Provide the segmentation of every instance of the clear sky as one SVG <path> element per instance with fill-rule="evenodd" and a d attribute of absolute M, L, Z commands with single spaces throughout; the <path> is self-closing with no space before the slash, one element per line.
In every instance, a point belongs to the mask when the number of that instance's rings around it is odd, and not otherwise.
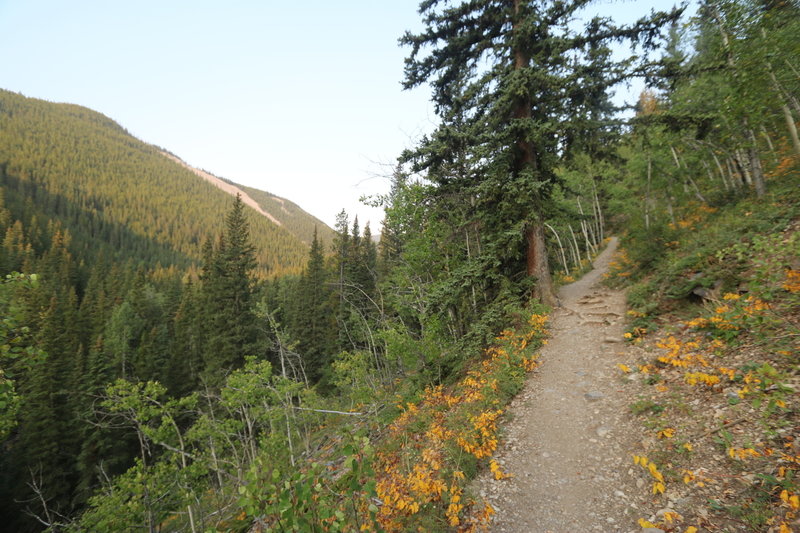
<path fill-rule="evenodd" d="M 426 88 L 403 92 L 400 86 L 405 51 L 396 42 L 405 30 L 419 30 L 418 0 L 306 0 L 301 2 L 266 0 L 135 0 L 0 0 L 0 87 L 48 101 L 77 103 L 106 114 L 143 141 L 164 147 L 191 164 L 228 179 L 288 198 L 330 225 L 341 208 L 372 223 L 373 233 L 380 231 L 381 211 L 360 204 L 359 196 L 388 191 L 388 175 L 400 151 L 433 126 L 435 119 Z M 618 20 L 629 21 L 648 13 L 651 8 L 668 9 L 674 2 L 663 0 L 598 2 L 592 9 Z"/>

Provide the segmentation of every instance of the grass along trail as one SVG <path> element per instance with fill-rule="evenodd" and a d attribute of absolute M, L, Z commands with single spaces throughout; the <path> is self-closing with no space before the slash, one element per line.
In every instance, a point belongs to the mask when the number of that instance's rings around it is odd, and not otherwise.
<path fill-rule="evenodd" d="M 496 510 L 491 531 L 522 533 L 592 531 L 643 531 L 637 523 L 650 499 L 650 482 L 632 462 L 632 454 L 641 453 L 641 429 L 629 410 L 631 392 L 625 389 L 616 364 L 625 360 L 629 346 L 622 342 L 625 311 L 625 297 L 622 291 L 607 289 L 599 285 L 617 246 L 617 239 L 612 239 L 604 252 L 596 259 L 593 270 L 578 281 L 562 287 L 559 292 L 561 306 L 553 313 L 549 343 L 541 351 L 541 366 L 530 375 L 524 389 L 510 405 L 502 443 L 495 456 L 504 471 L 514 476 L 496 481 L 489 471 L 475 479 L 472 490 L 487 500 Z"/>

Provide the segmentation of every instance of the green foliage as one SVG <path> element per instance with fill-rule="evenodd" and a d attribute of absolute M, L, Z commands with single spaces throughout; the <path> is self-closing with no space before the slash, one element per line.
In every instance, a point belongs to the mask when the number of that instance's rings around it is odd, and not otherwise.
<path fill-rule="evenodd" d="M 644 414 L 648 414 L 658 415 L 662 413 L 666 407 L 650 400 L 638 400 L 630 405 L 630 409 L 632 413 L 638 415 Z"/>
<path fill-rule="evenodd" d="M 206 347 L 203 354 L 204 378 L 208 384 L 215 386 L 221 382 L 227 369 L 242 367 L 246 355 L 254 355 L 257 337 L 254 310 L 254 280 L 252 276 L 256 267 L 255 250 L 250 241 L 249 226 L 241 199 L 238 194 L 231 209 L 227 216 L 225 232 L 220 235 L 215 246 L 206 257 L 201 277 Z"/>
<path fill-rule="evenodd" d="M 12 291 L 36 288 L 38 280 L 37 274 L 25 275 L 15 272 L 7 275 L 0 285 L 0 313 L 4 317 L 0 323 L 0 441 L 4 440 L 17 424 L 17 414 L 20 404 L 20 398 L 17 392 L 14 377 L 16 373 L 23 372 L 32 365 L 42 362 L 45 355 L 33 342 L 30 329 L 20 323 L 21 311 L 12 300 Z"/>
<path fill-rule="evenodd" d="M 81 516 L 80 523 L 68 529 L 72 531 L 92 531 L 110 533 L 125 530 L 134 530 L 141 529 L 154 531 L 158 526 L 166 521 L 179 502 L 178 493 L 175 489 L 177 471 L 174 465 L 164 462 L 157 463 L 152 467 L 144 467 L 141 459 L 137 459 L 135 464 L 131 469 L 115 478 L 113 486 L 93 496 L 88 502 L 89 510 Z"/>
<path fill-rule="evenodd" d="M 323 465 L 313 463 L 304 468 L 291 468 L 288 473 L 283 473 L 270 458 L 260 457 L 255 460 L 247 474 L 245 483 L 239 487 L 239 505 L 253 522 L 269 531 L 314 531 L 320 528 L 330 531 L 348 531 L 364 527 L 372 529 L 376 526 L 375 517 L 378 509 L 370 500 L 376 496 L 374 481 L 363 483 L 374 476 L 371 466 L 372 449 L 367 438 L 356 439 L 357 445 L 349 444 L 341 449 L 344 474 L 335 481 Z M 343 490 L 345 498 L 339 497 Z"/>
<path fill-rule="evenodd" d="M 43 233 L 49 224 L 56 222 L 73 234 L 73 250 L 88 259 L 101 252 L 120 261 L 131 259 L 150 265 L 177 265 L 184 267 L 201 259 L 199 245 L 205 239 L 208 229 L 223 217 L 230 203 L 229 195 L 165 156 L 162 150 L 137 140 L 105 116 L 75 105 L 55 104 L 0 90 L 0 184 L 5 192 L 5 203 L 15 220 L 20 220 L 27 232 Z M 278 206 L 269 206 L 296 234 L 249 209 L 245 215 L 252 228 L 252 239 L 258 245 L 257 261 L 260 275 L 298 272 L 303 265 L 312 224 L 323 225 L 290 205 L 291 219 L 284 219 Z M 7 261 L 19 263 L 26 252 L 18 248 Z M 35 249 L 41 245 L 34 239 L 28 239 Z M 0 235 L 6 234 L 7 226 L 1 225 Z M 9 244 L 19 237 L 8 234 Z"/>
<path fill-rule="evenodd" d="M 514 341 L 505 332 L 536 289 L 543 297 L 551 263 L 564 279 L 585 269 L 603 242 L 606 219 L 627 232 L 628 262 L 624 278 L 638 280 L 628 293 L 637 311 L 633 329 L 656 327 L 660 303 L 718 297 L 723 291 L 748 292 L 769 303 L 774 315 L 790 312 L 798 297 L 784 286 L 798 252 L 798 237 L 788 229 L 798 215 L 798 189 L 777 105 L 756 65 L 769 63 L 787 104 L 798 82 L 772 52 L 782 45 L 793 51 L 796 21 L 777 7 L 751 12 L 748 0 L 707 3 L 697 21 L 697 53 L 683 54 L 674 30 L 663 64 L 671 75 L 664 94 L 644 93 L 632 128 L 626 133 L 606 123 L 613 110 L 605 90 L 630 75 L 634 62 L 612 62 L 608 42 L 629 39 L 651 50 L 672 14 L 656 14 L 625 28 L 597 18 L 580 31 L 565 24 L 582 2 L 493 2 L 424 2 L 425 29 L 407 36 L 406 87 L 430 81 L 441 124 L 412 151 L 405 153 L 384 203 L 386 215 L 379 249 L 368 228 L 340 213 L 334 233 L 302 215 L 292 203 L 245 187 L 245 191 L 282 222 L 280 227 L 250 212 L 237 197 L 224 220 L 224 230 L 208 238 L 208 228 L 219 226 L 231 199 L 101 116 L 78 107 L 43 103 L 0 91 L 0 269 L 40 273 L 40 280 L 14 281 L 0 285 L 3 325 L 0 403 L 11 407 L 0 421 L 3 438 L 1 512 L 13 529 L 31 529 L 15 502 L 31 500 L 32 492 L 21 485 L 30 465 L 40 465 L 43 512 L 76 517 L 74 530 L 350 530 L 376 526 L 375 479 L 391 471 L 374 472 L 372 444 L 357 434 L 385 435 L 383 424 L 398 415 L 395 399 L 426 406 L 420 417 L 405 416 L 386 451 L 398 465 L 411 458 L 405 446 L 434 422 L 433 412 L 454 414 L 440 422 L 452 441 L 439 450 L 470 476 L 497 440 L 480 440 L 478 421 L 494 436 L 497 403 L 504 404 L 521 388 L 536 334 Z M 763 410 L 779 413 L 787 376 L 778 363 L 785 355 L 751 368 Z M 743 302 L 715 315 L 767 339 L 778 323 L 771 314 L 744 316 Z M 429 501 L 417 523 L 429 529 L 443 528 L 440 504 Z M 768 187 L 760 201 L 747 197 L 762 159 Z M 647 400 L 630 406 L 634 413 L 660 415 L 665 407 Z M 474 380 L 476 370 L 491 367 L 491 383 Z M 22 364 L 46 351 L 44 362 Z M 743 135 L 745 121 L 759 138 Z M 257 282 L 289 271 L 295 276 Z M 533 309 L 541 330 L 543 308 Z M 475 442 L 457 441 L 474 430 Z"/>
<path fill-rule="evenodd" d="M 324 223 L 304 211 L 297 205 L 289 200 L 281 198 L 264 191 L 240 185 L 236 185 L 257 202 L 262 209 L 274 217 L 291 233 L 307 246 L 311 245 L 309 238 L 312 234 L 317 233 L 318 239 L 324 248 L 330 247 L 336 233 Z"/>

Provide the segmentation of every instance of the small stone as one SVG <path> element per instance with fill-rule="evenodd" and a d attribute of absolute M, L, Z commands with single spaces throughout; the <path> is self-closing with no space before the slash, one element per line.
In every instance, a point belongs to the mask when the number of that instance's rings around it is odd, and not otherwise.
<path fill-rule="evenodd" d="M 741 400 L 738 393 L 734 390 L 730 390 L 726 392 L 726 397 L 729 401 L 738 402 Z"/>
<path fill-rule="evenodd" d="M 586 400 L 591 402 L 598 401 L 606 397 L 605 396 L 604 394 L 598 391 L 591 391 L 587 393 L 584 396 Z"/>
<path fill-rule="evenodd" d="M 614 490 L 614 495 L 621 498 L 625 498 L 626 497 L 624 493 L 620 490 L 616 490 L 615 492 Z"/>
<path fill-rule="evenodd" d="M 543 452 L 542 455 L 543 458 L 549 458 L 550 456 L 551 455 L 547 452 Z"/>
<path fill-rule="evenodd" d="M 606 337 L 604 340 L 604 342 L 609 343 L 617 343 L 622 342 L 622 339 L 613 337 Z"/>
<path fill-rule="evenodd" d="M 642 533 L 665 533 L 665 531 L 659 528 L 654 528 L 648 527 L 646 528 L 642 528 Z"/>
<path fill-rule="evenodd" d="M 609 436 L 611 429 L 607 427 L 603 426 L 601 426 L 596 429 L 596 433 L 598 437 L 603 438 Z"/>
<path fill-rule="evenodd" d="M 640 478 L 636 480 L 636 487 L 642 489 L 640 488 L 644 487 L 645 483 L 641 478 Z"/>

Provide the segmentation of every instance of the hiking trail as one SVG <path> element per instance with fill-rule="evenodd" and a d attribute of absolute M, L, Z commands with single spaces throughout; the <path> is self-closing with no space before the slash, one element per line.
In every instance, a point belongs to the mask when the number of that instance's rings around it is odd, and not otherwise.
<path fill-rule="evenodd" d="M 650 488 L 643 471 L 634 466 L 631 455 L 642 452 L 641 429 L 629 410 L 635 387 L 626 387 L 625 379 L 617 364 L 626 361 L 625 355 L 630 348 L 624 341 L 625 299 L 623 291 L 601 287 L 600 282 L 617 247 L 617 241 L 614 237 L 594 262 L 594 269 L 579 280 L 559 289 L 560 306 L 551 316 L 549 327 L 551 337 L 540 353 L 541 366 L 529 376 L 524 388 L 509 406 L 501 444 L 495 456 L 503 471 L 514 476 L 496 481 L 489 471 L 481 474 L 472 484 L 474 494 L 486 499 L 496 511 L 490 532 L 561 533 L 584 531 L 623 532 L 642 532 L 636 521 L 645 514 Z"/>

